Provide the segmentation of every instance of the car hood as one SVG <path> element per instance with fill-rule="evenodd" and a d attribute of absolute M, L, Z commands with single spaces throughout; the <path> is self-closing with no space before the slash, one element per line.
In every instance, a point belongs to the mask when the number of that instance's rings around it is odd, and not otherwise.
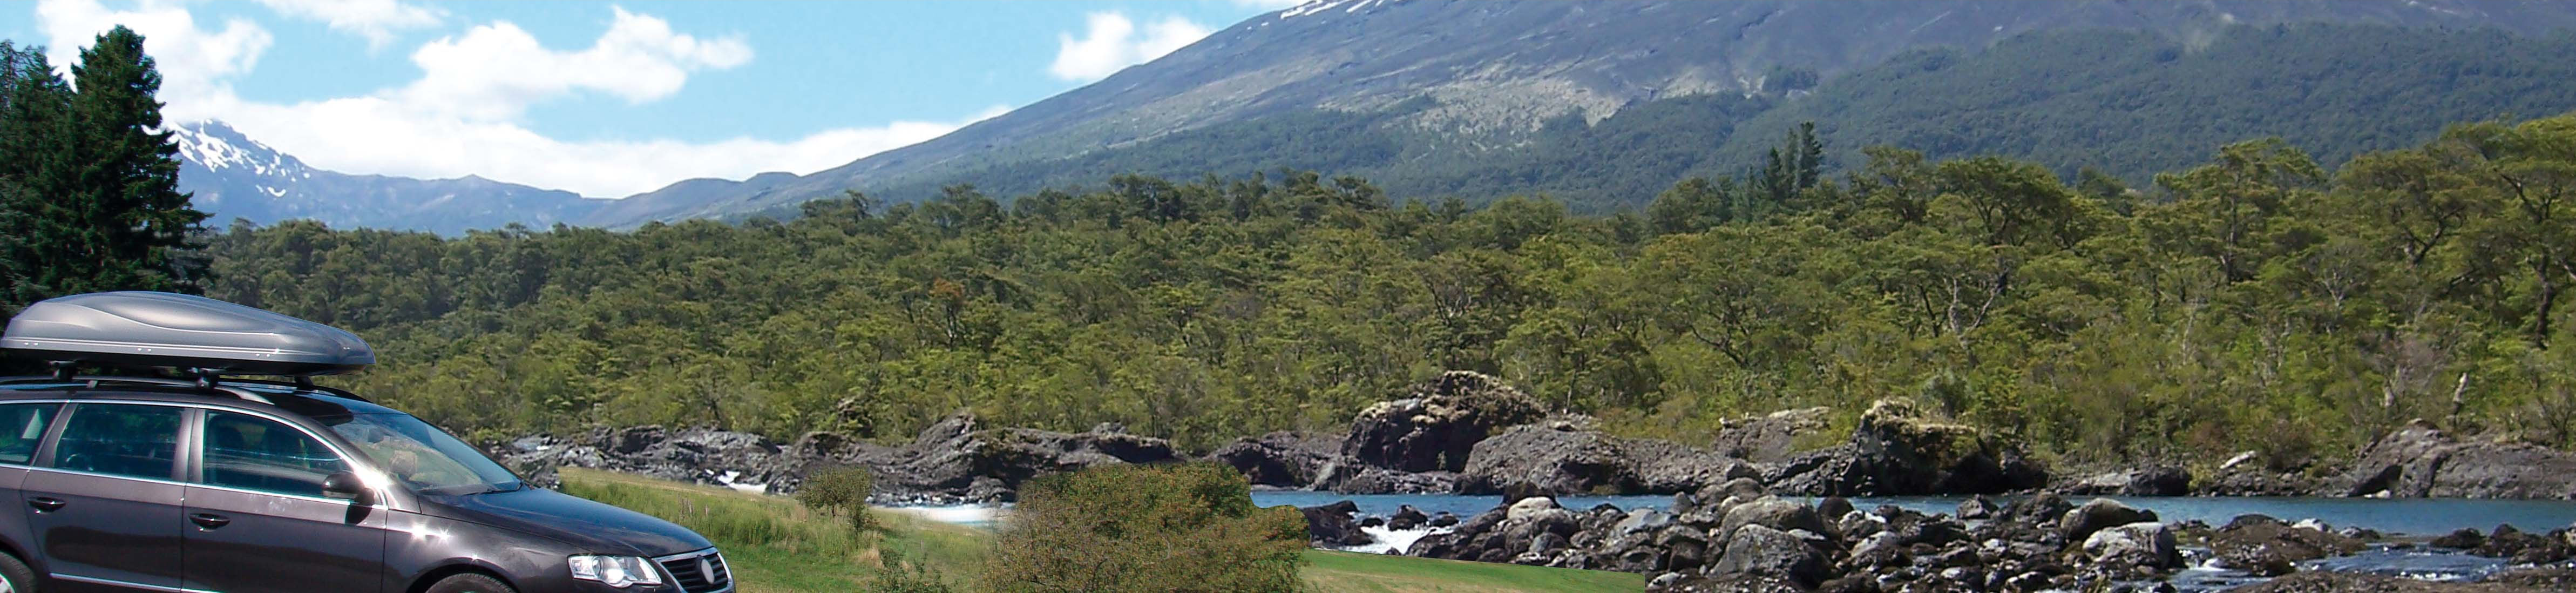
<path fill-rule="evenodd" d="M 713 545 L 697 533 L 667 521 L 630 510 L 545 489 L 525 487 L 512 491 L 454 496 L 423 496 L 422 514 L 525 532 L 556 540 L 597 553 L 619 553 L 653 557 L 704 549 Z"/>

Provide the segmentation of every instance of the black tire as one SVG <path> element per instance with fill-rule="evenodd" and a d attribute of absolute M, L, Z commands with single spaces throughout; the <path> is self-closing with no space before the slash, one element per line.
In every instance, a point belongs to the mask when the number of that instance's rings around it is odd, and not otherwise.
<path fill-rule="evenodd" d="M 432 585 L 423 593 L 516 593 L 516 590 L 497 579 L 486 575 L 475 573 L 465 573 L 447 577 Z"/>
<path fill-rule="evenodd" d="M 0 579 L 5 579 L 6 591 L 13 593 L 35 593 L 38 589 L 38 584 L 31 568 L 11 554 L 0 553 Z"/>

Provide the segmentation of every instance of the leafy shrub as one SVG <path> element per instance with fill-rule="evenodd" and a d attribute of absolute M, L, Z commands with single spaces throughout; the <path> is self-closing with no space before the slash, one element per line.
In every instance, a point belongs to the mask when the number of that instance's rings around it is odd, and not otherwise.
<path fill-rule="evenodd" d="M 810 472 L 794 497 L 803 505 L 818 512 L 846 517 L 854 529 L 865 530 L 874 527 L 875 523 L 867 508 L 867 500 L 873 489 L 873 475 L 862 467 L 841 467 Z"/>
<path fill-rule="evenodd" d="M 1031 480 L 999 533 L 984 582 L 1001 593 L 1072 591 L 1146 591 L 1180 593 L 1286 592 L 1299 590 L 1298 568 L 1307 539 L 1303 517 L 1290 507 L 1254 508 L 1245 477 L 1225 466 L 1205 463 L 1103 466 Z"/>

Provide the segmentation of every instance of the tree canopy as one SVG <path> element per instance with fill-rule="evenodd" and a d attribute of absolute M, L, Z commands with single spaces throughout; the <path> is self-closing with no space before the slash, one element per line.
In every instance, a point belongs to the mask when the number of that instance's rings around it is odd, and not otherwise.
<path fill-rule="evenodd" d="M 1870 148 L 1862 166 L 1806 184 L 1791 166 L 1784 197 L 1770 183 L 1729 176 L 1678 182 L 1641 215 L 1580 215 L 1546 196 L 1506 196 L 1484 207 L 1390 195 L 1364 180 L 1297 171 L 1186 182 L 1124 175 L 1097 189 L 1047 190 L 1003 201 L 961 184 L 924 203 L 886 205 L 856 196 L 809 202 L 796 219 L 651 225 L 636 231 L 502 229 L 457 238 L 290 223 L 214 235 L 216 296 L 354 329 L 378 345 L 385 365 L 345 382 L 445 425 L 496 435 L 642 423 L 723 425 L 786 437 L 817 429 L 891 440 L 961 407 L 1002 423 L 1076 430 L 1110 420 L 1199 449 L 1281 428 L 1339 429 L 1359 407 L 1445 369 L 1482 370 L 1523 385 L 1551 406 L 1598 415 L 1616 432 L 1700 441 L 1730 417 L 1819 404 L 1854 414 L 1876 397 L 1913 396 L 1946 415 L 2033 440 L 2046 454 L 2090 458 L 2224 458 L 2249 449 L 2290 468 L 2418 416 L 2563 446 L 2576 445 L 2576 383 L 2565 292 L 2576 276 L 2569 191 L 2576 183 L 2576 116 L 2460 125 L 2420 146 L 2360 156 L 2331 173 L 2283 140 L 2236 142 L 2139 190 L 2100 174 L 2065 183 L 2049 165 L 1995 156 L 1938 160 L 1901 148 Z"/>

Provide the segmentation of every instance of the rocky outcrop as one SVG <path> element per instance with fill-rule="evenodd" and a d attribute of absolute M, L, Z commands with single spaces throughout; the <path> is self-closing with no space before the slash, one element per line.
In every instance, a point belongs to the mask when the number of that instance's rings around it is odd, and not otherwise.
<path fill-rule="evenodd" d="M 1678 492 L 1732 478 L 1759 476 L 1758 471 L 1742 461 L 1664 441 L 1619 438 L 1563 423 L 1520 425 L 1473 445 L 1457 489 L 1463 494 L 1495 494 L 1516 483 L 1526 483 L 1542 494 L 1633 494 Z"/>
<path fill-rule="evenodd" d="M 881 503 L 942 503 L 1010 501 L 1020 483 L 1039 475 L 1113 463 L 1154 463 L 1179 459 L 1167 440 L 1128 434 L 1112 424 L 1077 434 L 1022 428 L 986 428 L 971 414 L 959 413 L 934 422 L 906 446 L 891 447 L 859 442 L 826 433 L 807 434 L 786 447 L 754 434 L 706 429 L 667 430 L 657 426 L 595 431 L 575 437 L 531 436 L 490 448 L 495 458 L 526 476 L 550 476 L 557 467 L 577 467 L 636 473 L 660 478 L 781 493 L 794 492 L 810 467 L 864 466 L 875 474 L 876 500 Z"/>
<path fill-rule="evenodd" d="M 2055 488 L 2069 495 L 2103 496 L 2107 495 L 2130 496 L 2183 496 L 2191 493 L 2192 475 L 2183 467 L 2171 465 L 2158 465 L 2137 469 L 2094 473 Z"/>
<path fill-rule="evenodd" d="M 1534 399 L 1494 377 L 1468 371 L 1451 371 L 1416 387 L 1408 397 L 1375 403 L 1358 414 L 1341 449 L 1342 455 L 1370 466 L 1406 472 L 1457 471 L 1465 469 L 1473 446 L 1508 427 L 1539 421 L 1546 413 Z"/>
<path fill-rule="evenodd" d="M 1814 407 L 1774 412 L 1767 415 L 1725 421 L 1711 448 L 1718 453 L 1757 463 L 1776 463 L 1785 461 L 1801 452 L 1798 444 L 1803 439 L 1811 439 L 1829 429 L 1830 408 Z"/>
<path fill-rule="evenodd" d="M 1585 511 L 1561 509 L 1551 499 L 1534 496 L 1468 519 L 1449 532 L 1425 537 L 1405 552 L 1409 555 L 1651 574 L 1648 591 L 1988 591 L 2092 590 L 2115 582 L 2162 578 L 2183 564 L 2172 528 L 2148 519 L 2092 528 L 2089 522 L 2146 516 L 2135 510 L 2100 503 L 2081 509 L 2047 493 L 2014 501 L 1976 528 L 1945 515 L 1926 515 L 1891 506 L 1859 511 L 1844 499 L 1827 499 L 1812 505 L 1762 494 L 1750 480 L 1736 480 L 1677 497 L 1673 509 L 1626 512 L 1609 505 Z M 2082 536 L 2068 540 L 2070 517 Z"/>
<path fill-rule="evenodd" d="M 832 461 L 865 466 L 875 472 L 879 497 L 899 500 L 995 502 L 1015 500 L 1018 485 L 1032 477 L 1106 464 L 1140 464 L 1179 460 L 1172 446 L 1163 439 L 1127 434 L 1111 425 L 1076 434 L 1025 428 L 988 428 L 976 416 L 963 412 L 946 417 L 921 431 L 909 446 L 899 448 L 855 447 L 832 457 Z"/>
<path fill-rule="evenodd" d="M 1253 485 L 1287 488 L 1311 488 L 1325 469 L 1338 459 L 1339 439 L 1290 431 L 1268 433 L 1262 437 L 1241 439 L 1213 451 L 1208 458 L 1233 467 L 1245 475 Z"/>
<path fill-rule="evenodd" d="M 2359 552 L 2363 547 L 2362 541 L 2311 526 L 2292 525 L 2264 515 L 2245 515 L 2212 532 L 2194 535 L 2209 547 L 2219 566 L 2242 571 L 2257 576 L 2276 576 L 2295 572 L 2296 563 Z"/>
<path fill-rule="evenodd" d="M 1359 507 L 1351 501 L 1345 500 L 1321 506 L 1299 508 L 1307 522 L 1310 544 L 1316 547 L 1348 547 L 1368 544 L 1376 540 L 1361 529 L 1361 525 L 1354 519 Z"/>
<path fill-rule="evenodd" d="M 805 462 L 770 440 L 754 434 L 701 428 L 669 429 L 659 426 L 641 426 L 622 429 L 599 429 L 566 438 L 539 434 L 485 448 L 491 457 L 540 487 L 555 487 L 557 467 L 575 467 L 633 473 L 668 480 L 715 485 L 758 487 L 797 482 Z"/>
<path fill-rule="evenodd" d="M 1989 494 L 2037 488 L 2047 484 L 2047 471 L 2023 455 L 2018 445 L 1968 426 L 1937 421 L 1903 400 L 1890 399 L 1877 402 L 1863 415 L 1848 444 L 1803 454 L 1771 466 L 1766 476 L 1777 490 L 1813 496 L 1877 496 L 1945 494 Z"/>
<path fill-rule="evenodd" d="M 2525 443 L 2459 439 L 2419 419 L 2370 443 L 2358 453 L 2352 467 L 2342 480 L 2344 496 L 2364 496 L 2498 498 L 2576 500 L 2576 454 Z"/>

